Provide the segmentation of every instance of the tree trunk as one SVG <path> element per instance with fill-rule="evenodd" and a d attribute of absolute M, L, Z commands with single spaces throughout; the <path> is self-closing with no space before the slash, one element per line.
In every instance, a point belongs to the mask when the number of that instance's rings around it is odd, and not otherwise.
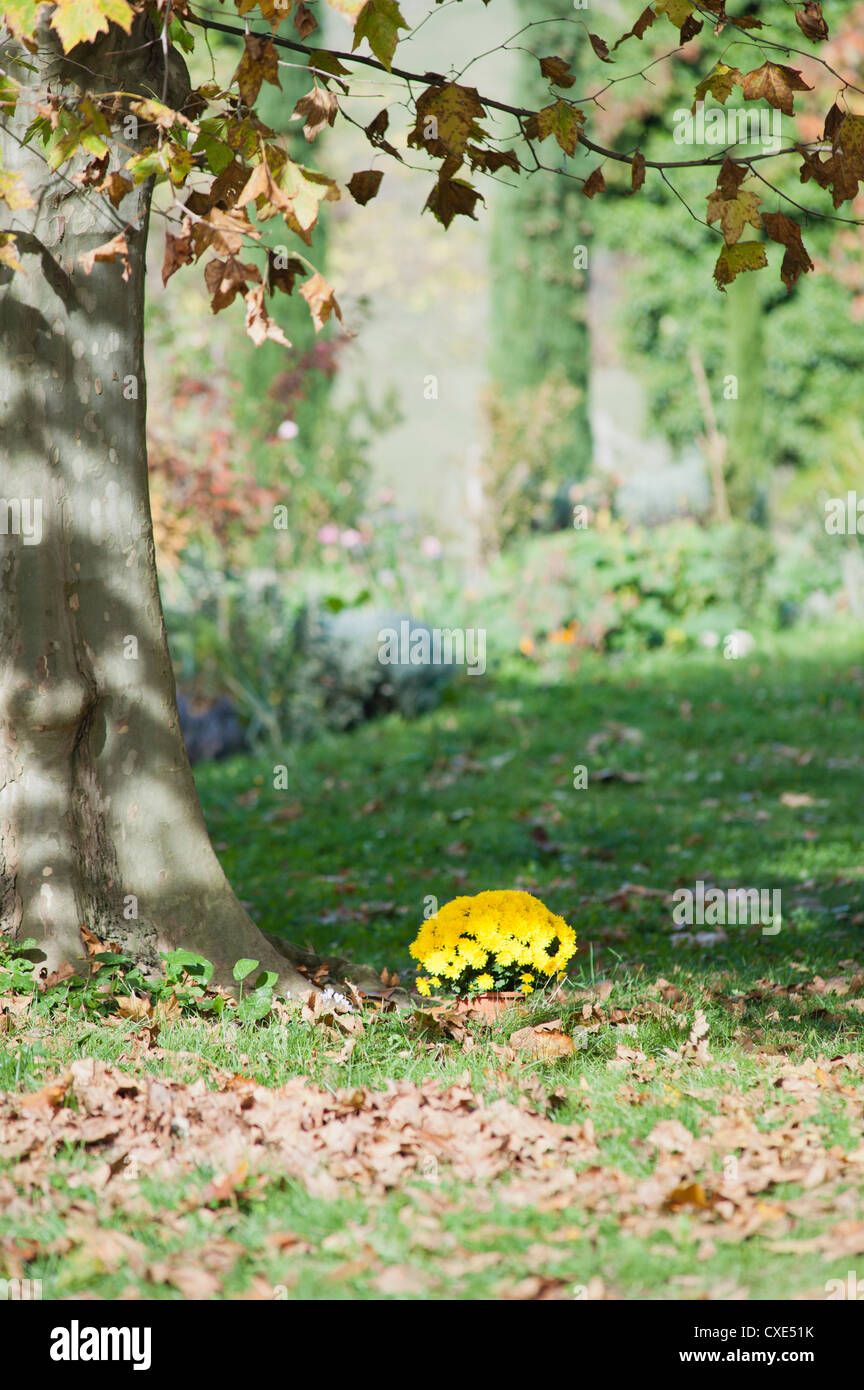
<path fill-rule="evenodd" d="M 211 959 L 223 981 L 239 957 L 251 957 L 279 973 L 282 989 L 306 993 L 311 985 L 257 930 L 229 887 L 207 834 L 180 728 L 157 579 L 148 492 L 143 345 L 145 257 L 151 189 L 146 183 L 127 195 L 115 212 L 106 198 L 71 181 L 87 159 L 50 170 L 38 138 L 24 148 L 20 143 L 47 80 L 54 91 L 83 77 L 90 93 L 140 91 L 182 105 L 189 80 L 174 61 L 165 80 L 160 47 L 142 19 L 127 37 L 118 29 L 64 57 L 47 25 L 40 32 L 37 72 L 13 71 L 32 86 L 0 133 L 2 168 L 22 174 L 36 206 L 5 215 L 2 226 L 17 233 L 16 250 L 27 276 L 0 267 L 0 495 L 0 931 L 17 939 L 35 938 L 45 954 L 44 971 L 83 960 L 82 924 L 158 971 L 158 951 L 182 945 Z M 129 252 L 126 279 L 121 260 L 99 263 L 86 275 L 79 258 L 125 231 Z M 110 168 L 121 166 L 137 143 L 122 130 L 122 110 L 114 125 Z"/>

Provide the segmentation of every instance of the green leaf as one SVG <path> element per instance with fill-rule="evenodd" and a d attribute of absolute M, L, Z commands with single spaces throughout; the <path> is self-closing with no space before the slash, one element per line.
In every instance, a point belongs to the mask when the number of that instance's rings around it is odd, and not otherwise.
<path fill-rule="evenodd" d="M 356 50 L 362 39 L 366 38 L 374 55 L 389 71 L 398 39 L 398 30 L 409 28 L 400 11 L 397 0 L 368 0 L 359 14 L 355 25 L 352 51 Z"/>
<path fill-rule="evenodd" d="M 239 1003 L 237 1013 L 239 1018 L 243 1023 L 257 1021 L 267 1016 L 271 1010 L 273 1001 L 272 987 L 261 989 L 255 989 Z"/>
<path fill-rule="evenodd" d="M 248 958 L 241 958 L 235 965 L 232 972 L 235 980 L 242 982 L 254 969 L 258 968 L 260 961 Z"/>

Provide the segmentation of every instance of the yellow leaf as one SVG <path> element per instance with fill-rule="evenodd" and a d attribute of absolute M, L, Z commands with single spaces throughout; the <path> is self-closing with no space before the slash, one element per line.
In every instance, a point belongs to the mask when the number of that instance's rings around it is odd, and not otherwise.
<path fill-rule="evenodd" d="M 50 22 L 60 38 L 65 52 L 69 52 L 75 45 L 92 41 L 99 33 L 107 33 L 110 23 L 116 23 L 128 34 L 131 30 L 134 13 L 126 0 L 59 0 Z"/>

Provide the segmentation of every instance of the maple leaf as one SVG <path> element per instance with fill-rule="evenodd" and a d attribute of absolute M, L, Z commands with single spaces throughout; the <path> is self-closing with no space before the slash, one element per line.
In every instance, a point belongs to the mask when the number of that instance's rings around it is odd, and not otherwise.
<path fill-rule="evenodd" d="M 741 82 L 744 97 L 749 100 L 766 99 L 771 106 L 790 116 L 793 114 L 793 92 L 798 91 L 809 91 L 813 88 L 805 82 L 797 70 L 770 62 L 766 62 L 759 68 L 744 75 Z"/>
<path fill-rule="evenodd" d="M 129 258 L 129 250 L 124 231 L 109 241 L 90 251 L 79 256 L 78 261 L 87 275 L 91 273 L 96 262 L 113 262 L 119 257 L 123 265 L 123 280 L 127 282 L 131 275 L 131 266 Z"/>
<path fill-rule="evenodd" d="M 591 199 L 597 194 L 606 190 L 605 180 L 601 168 L 598 166 L 588 177 L 584 182 L 581 191 L 587 197 Z"/>
<path fill-rule="evenodd" d="M 584 113 L 560 97 L 556 102 L 545 107 L 530 116 L 525 125 L 525 132 L 528 139 L 536 138 L 542 141 L 552 135 L 564 152 L 570 155 L 574 155 L 578 142 L 580 125 L 584 122 Z"/>
<path fill-rule="evenodd" d="M 77 44 L 90 42 L 99 34 L 108 32 L 110 23 L 116 23 L 128 34 L 131 30 L 134 13 L 127 0 L 57 0 L 57 5 L 51 17 L 50 24 L 60 38 L 64 51 L 68 53 Z"/>
<path fill-rule="evenodd" d="M 246 318 L 246 331 L 256 346 L 261 346 L 265 341 L 270 340 L 290 348 L 291 344 L 280 327 L 268 314 L 264 304 L 264 284 L 258 284 L 248 290 L 245 297 L 247 307 Z"/>
<path fill-rule="evenodd" d="M 783 245 L 785 249 L 781 270 L 781 278 L 789 292 L 802 274 L 813 270 L 814 266 L 809 254 L 803 244 L 800 226 L 781 212 L 762 214 L 762 221 L 765 231 L 771 240 Z"/>
<path fill-rule="evenodd" d="M 570 63 L 559 57 L 552 56 L 539 59 L 541 73 L 554 85 L 561 87 L 568 88 L 574 85 L 576 79 L 570 70 Z"/>
<path fill-rule="evenodd" d="M 333 126 L 338 110 L 338 101 L 335 94 L 317 85 L 297 101 L 291 119 L 304 118 L 303 133 L 306 140 L 312 142 L 320 132 L 328 126 Z"/>
<path fill-rule="evenodd" d="M 264 80 L 282 90 L 278 72 L 278 52 L 272 40 L 251 34 L 246 34 L 244 52 L 232 80 L 237 82 L 241 99 L 246 106 L 252 108 L 257 98 L 262 84 Z"/>
<path fill-rule="evenodd" d="M 821 3 L 817 0 L 806 0 L 803 10 L 795 10 L 795 20 L 804 35 L 812 41 L 817 42 L 829 39 L 829 32 L 827 23 L 824 18 Z"/>
<path fill-rule="evenodd" d="M 410 28 L 400 11 L 397 0 L 367 0 L 357 17 L 355 25 L 352 52 L 357 48 L 362 39 L 366 38 L 373 53 L 389 72 L 398 39 L 398 30 Z"/>
<path fill-rule="evenodd" d="M 237 208 L 255 200 L 259 220 L 267 220 L 278 213 L 282 214 L 287 226 L 298 234 L 307 245 L 311 243 L 311 229 L 317 220 L 320 202 L 339 200 L 340 194 L 337 185 L 325 176 L 306 169 L 287 158 L 274 176 L 267 158 L 262 157 L 237 199 Z"/>
<path fill-rule="evenodd" d="M 439 156 L 462 156 L 470 137 L 483 139 L 484 133 L 476 124 L 476 120 L 486 114 L 476 89 L 463 87 L 455 83 L 448 83 L 443 86 L 428 87 L 417 100 L 415 125 L 408 138 L 408 144 L 416 148 L 424 148 Z"/>
<path fill-rule="evenodd" d="M 332 287 L 317 270 L 300 288 L 300 293 L 309 305 L 316 332 L 320 331 L 334 312 L 339 321 L 343 322 L 342 315 Z"/>
<path fill-rule="evenodd" d="M 694 102 L 691 108 L 691 112 L 695 111 L 697 103 L 704 100 L 706 93 L 710 93 L 719 103 L 724 104 L 731 93 L 735 85 L 741 85 L 742 76 L 739 70 L 718 62 L 713 70 L 697 84 L 694 96 Z"/>
<path fill-rule="evenodd" d="M 237 207 L 227 210 L 217 207 L 209 209 L 205 219 L 196 221 L 192 233 L 193 246 L 196 259 L 209 247 L 219 254 L 234 254 L 241 250 L 246 238 L 260 239 L 261 234 L 249 220 L 245 213 Z"/>
<path fill-rule="evenodd" d="M 4 0 L 4 7 L 2 13 L 2 17 L 13 36 L 22 40 L 31 51 L 36 51 L 32 39 L 38 20 L 38 13 L 45 0 Z"/>
<path fill-rule="evenodd" d="M 364 206 L 377 195 L 383 176 L 383 171 L 375 169 L 370 169 L 355 172 L 347 185 L 348 190 L 357 203 Z"/>
<path fill-rule="evenodd" d="M 108 174 L 99 190 L 106 193 L 114 207 L 117 208 L 127 194 L 134 188 L 134 184 L 116 170 Z"/>
<path fill-rule="evenodd" d="M 733 198 L 725 197 L 721 189 L 715 189 L 708 197 L 707 221 L 710 225 L 719 219 L 726 245 L 731 246 L 739 240 L 744 227 L 748 223 L 761 231 L 761 222 L 758 209 L 760 201 L 759 195 L 752 192 L 738 192 Z"/>
<path fill-rule="evenodd" d="M 212 311 L 216 313 L 232 304 L 238 292 L 246 293 L 249 282 L 258 282 L 261 278 L 260 273 L 255 265 L 238 261 L 232 255 L 224 259 L 214 258 L 207 263 L 204 273 L 205 284 L 212 297 L 211 304 Z"/>
<path fill-rule="evenodd" d="M 714 269 L 714 277 L 718 288 L 723 292 L 726 285 L 733 282 L 739 273 L 755 270 L 767 266 L 767 258 L 764 245 L 758 242 L 751 241 L 723 247 Z"/>
<path fill-rule="evenodd" d="M 450 226 L 455 216 L 464 215 L 476 220 L 474 209 L 478 200 L 485 202 L 479 192 L 464 180 L 441 176 L 430 193 L 424 206 L 424 210 L 429 209 L 445 228 Z"/>
<path fill-rule="evenodd" d="M 642 39 L 645 32 L 655 23 L 655 12 L 649 5 L 642 12 L 631 30 L 622 35 L 613 46 L 613 52 L 624 42 L 631 37 Z"/>

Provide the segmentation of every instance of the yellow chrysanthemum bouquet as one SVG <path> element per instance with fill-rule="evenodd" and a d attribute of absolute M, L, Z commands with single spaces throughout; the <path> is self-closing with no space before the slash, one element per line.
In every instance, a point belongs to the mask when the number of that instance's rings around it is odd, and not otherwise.
<path fill-rule="evenodd" d="M 529 993 L 540 983 L 562 971 L 577 947 L 574 930 L 528 892 L 504 890 L 456 898 L 423 923 L 409 952 L 420 964 L 416 985 L 418 992 L 425 995 L 443 986 L 450 992 L 462 995 L 471 991 L 514 990 Z"/>

